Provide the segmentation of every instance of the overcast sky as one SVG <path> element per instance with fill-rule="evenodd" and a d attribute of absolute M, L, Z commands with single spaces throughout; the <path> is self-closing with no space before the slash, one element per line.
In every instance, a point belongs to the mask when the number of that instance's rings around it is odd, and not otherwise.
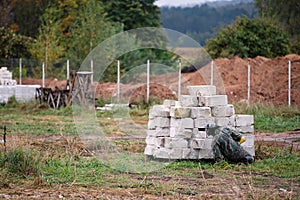
<path fill-rule="evenodd" d="M 216 0 L 157 0 L 155 3 L 156 5 L 161 6 L 190 6 L 192 5 L 204 3 L 210 1 L 218 1 Z M 231 1 L 229 0 L 224 0 L 227 1 Z"/>

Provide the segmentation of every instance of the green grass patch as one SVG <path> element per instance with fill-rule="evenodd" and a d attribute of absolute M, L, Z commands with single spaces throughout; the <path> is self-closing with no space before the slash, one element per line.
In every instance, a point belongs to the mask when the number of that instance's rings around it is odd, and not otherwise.
<path fill-rule="evenodd" d="M 296 107 L 280 106 L 276 106 L 272 104 L 255 104 L 248 106 L 245 104 L 235 104 L 236 113 L 247 114 L 254 115 L 254 122 L 255 130 L 261 132 L 281 132 L 294 130 L 300 128 L 300 108 L 295 106 Z"/>

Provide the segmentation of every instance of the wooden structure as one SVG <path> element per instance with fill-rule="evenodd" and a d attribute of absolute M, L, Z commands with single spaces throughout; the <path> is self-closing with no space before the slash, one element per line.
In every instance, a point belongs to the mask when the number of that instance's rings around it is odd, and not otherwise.
<path fill-rule="evenodd" d="M 77 72 L 73 86 L 72 96 L 73 102 L 75 102 L 81 105 L 87 105 L 89 101 L 90 102 L 94 103 L 94 98 L 93 83 L 92 85 L 93 79 L 93 72 L 86 72 L 82 71 L 84 72 Z"/>
<path fill-rule="evenodd" d="M 59 109 L 61 107 L 65 107 L 71 104 L 71 101 L 77 103 L 81 105 L 87 105 L 88 102 L 93 101 L 94 104 L 94 100 L 93 83 L 92 85 L 93 77 L 93 73 L 91 72 L 77 72 L 73 71 L 72 74 L 72 79 L 70 84 L 68 79 L 67 84 L 65 88 L 66 89 L 61 90 L 57 88 L 57 89 L 53 90 L 50 88 L 44 88 L 44 87 L 36 89 L 36 100 L 38 100 L 42 105 L 42 103 L 46 103 L 49 107 L 51 107 L 55 109 Z"/>

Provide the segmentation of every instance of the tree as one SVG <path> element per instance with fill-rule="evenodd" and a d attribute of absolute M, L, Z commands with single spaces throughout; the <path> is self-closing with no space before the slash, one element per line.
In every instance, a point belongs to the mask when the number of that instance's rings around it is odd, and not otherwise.
<path fill-rule="evenodd" d="M 21 34 L 16 34 L 15 31 L 9 28 L 4 27 L 0 27 L 0 58 L 7 58 L 5 59 L 12 58 L 30 57 L 30 53 L 28 50 L 30 44 L 33 40 L 32 38 L 20 35 Z"/>
<path fill-rule="evenodd" d="M 61 19 L 59 14 L 59 10 L 54 6 L 49 5 L 45 12 L 41 17 L 40 22 L 41 20 L 41 25 L 39 29 L 37 38 L 34 44 L 32 45 L 31 52 L 34 58 L 45 62 L 45 67 L 47 76 L 56 74 L 53 67 L 53 62 L 54 62 L 63 57 L 65 48 L 62 42 L 62 35 L 60 31 L 59 32 L 59 27 L 61 27 Z"/>
<path fill-rule="evenodd" d="M 280 24 L 289 35 L 291 43 L 291 50 L 296 53 L 300 54 L 300 11 L 299 13 L 300 8 L 300 4 L 299 0 L 271 0 L 273 1 L 267 0 L 256 0 L 256 5 L 258 8 L 261 17 L 267 18 L 276 22 Z"/>
<path fill-rule="evenodd" d="M 87 4 L 79 9 L 78 14 L 73 24 L 70 28 L 70 34 L 68 38 L 68 42 L 67 55 L 70 59 L 76 60 L 76 65 L 79 66 L 83 60 L 88 54 L 92 50 L 99 44 L 106 39 L 111 36 L 117 33 L 122 31 L 122 27 L 121 24 L 115 22 L 111 22 L 107 20 L 103 9 L 103 5 L 101 1 L 97 0 L 90 0 Z"/>
<path fill-rule="evenodd" d="M 158 6 L 154 5 L 155 0 L 112 0 L 114 1 L 108 0 L 102 0 L 105 6 L 105 11 L 108 15 L 108 19 L 117 22 L 124 24 L 124 31 L 137 28 L 148 27 L 160 27 L 161 23 L 159 15 L 160 14 L 160 10 Z"/>
<path fill-rule="evenodd" d="M 269 21 L 265 19 L 257 18 L 251 19 L 244 16 L 237 18 L 234 24 L 228 26 L 221 29 L 221 31 L 217 33 L 216 37 L 207 41 L 206 48 L 208 52 L 213 58 L 220 57 L 231 57 L 233 56 L 248 57 L 252 58 L 258 56 L 273 57 L 277 56 L 286 55 L 289 51 L 289 43 L 288 36 L 274 24 Z"/>

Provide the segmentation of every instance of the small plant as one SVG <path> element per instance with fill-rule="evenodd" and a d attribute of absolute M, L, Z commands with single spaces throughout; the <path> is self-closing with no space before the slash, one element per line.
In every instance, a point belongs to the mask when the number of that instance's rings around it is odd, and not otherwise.
<path fill-rule="evenodd" d="M 8 173 L 20 175 L 25 177 L 29 175 L 34 175 L 39 174 L 40 170 L 39 166 L 39 162 L 36 156 L 29 150 L 25 150 L 22 148 L 18 148 L 14 149 L 8 149 L 5 153 L 1 153 L 0 156 L 0 167 L 6 169 Z"/>

